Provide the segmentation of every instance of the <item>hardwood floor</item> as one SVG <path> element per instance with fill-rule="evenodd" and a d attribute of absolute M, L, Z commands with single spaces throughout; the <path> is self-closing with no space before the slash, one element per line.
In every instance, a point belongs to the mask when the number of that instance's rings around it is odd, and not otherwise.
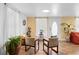
<path fill-rule="evenodd" d="M 69 42 L 59 42 L 59 55 L 79 55 L 79 45 L 76 45 Z M 33 48 L 32 47 L 29 51 L 25 52 L 25 50 L 24 46 L 22 46 L 20 51 L 19 54 L 20 55 L 47 55 L 43 52 L 43 47 L 42 43 L 43 45 L 42 41 L 40 41 L 39 50 L 36 54 L 34 54 Z M 50 55 L 58 55 L 56 53 L 50 50 Z"/>
<path fill-rule="evenodd" d="M 76 45 L 72 43 L 68 42 L 60 42 L 59 45 L 59 51 L 60 55 L 62 53 L 65 55 L 79 55 L 79 45 Z"/>

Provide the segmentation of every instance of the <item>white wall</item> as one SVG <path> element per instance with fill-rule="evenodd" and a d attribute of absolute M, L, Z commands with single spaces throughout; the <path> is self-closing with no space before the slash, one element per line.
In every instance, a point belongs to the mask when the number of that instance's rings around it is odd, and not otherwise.
<path fill-rule="evenodd" d="M 25 34 L 27 31 L 27 27 L 26 29 L 27 24 L 27 20 L 26 16 L 20 13 L 19 16 L 19 28 L 20 26 L 19 30 L 20 34 Z M 23 26 L 23 20 L 26 20 L 26 26 Z"/>

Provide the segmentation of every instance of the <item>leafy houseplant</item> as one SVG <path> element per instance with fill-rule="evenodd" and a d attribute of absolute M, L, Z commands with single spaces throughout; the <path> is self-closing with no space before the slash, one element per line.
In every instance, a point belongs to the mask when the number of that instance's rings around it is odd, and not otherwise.
<path fill-rule="evenodd" d="M 6 42 L 6 53 L 7 51 L 10 55 L 14 55 L 17 54 L 17 50 L 19 49 L 17 49 L 20 44 L 20 36 L 17 36 L 9 38 L 9 41 Z"/>
<path fill-rule="evenodd" d="M 64 37 L 68 40 L 66 41 L 71 41 L 69 39 L 71 31 L 74 30 L 75 30 L 73 26 L 72 28 L 72 24 L 64 23 L 60 24 L 65 27 L 62 28 L 64 28 L 64 32 L 66 36 Z"/>
<path fill-rule="evenodd" d="M 72 30 L 73 30 L 75 29 L 70 27 L 73 25 L 70 24 L 64 23 L 60 24 L 64 26 L 64 32 L 67 33 L 68 36 Z"/>

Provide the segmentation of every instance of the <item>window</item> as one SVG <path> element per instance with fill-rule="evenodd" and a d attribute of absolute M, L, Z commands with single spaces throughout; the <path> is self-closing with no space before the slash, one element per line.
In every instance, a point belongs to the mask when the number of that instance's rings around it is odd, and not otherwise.
<path fill-rule="evenodd" d="M 58 23 L 54 22 L 52 24 L 52 36 L 57 36 L 57 24 Z"/>

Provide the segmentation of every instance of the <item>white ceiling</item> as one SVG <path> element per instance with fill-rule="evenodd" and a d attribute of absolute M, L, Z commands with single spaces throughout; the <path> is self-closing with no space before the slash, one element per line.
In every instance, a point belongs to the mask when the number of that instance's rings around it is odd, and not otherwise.
<path fill-rule="evenodd" d="M 42 16 L 79 16 L 79 4 L 77 3 L 56 3 L 58 4 L 54 3 L 8 3 L 7 5 L 12 7 L 23 13 L 27 16 L 39 16 L 37 17 Z M 50 10 L 50 12 L 46 13 L 42 12 L 42 10 Z"/>

